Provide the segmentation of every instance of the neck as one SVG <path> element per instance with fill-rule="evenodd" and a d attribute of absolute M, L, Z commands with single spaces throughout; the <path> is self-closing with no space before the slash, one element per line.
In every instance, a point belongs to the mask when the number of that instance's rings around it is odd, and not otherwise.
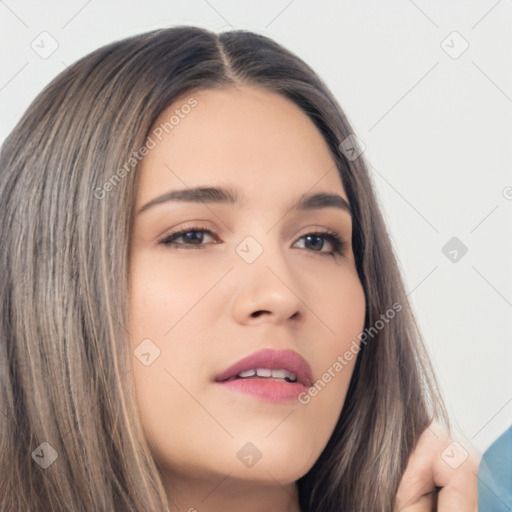
<path fill-rule="evenodd" d="M 195 478 L 191 481 L 174 474 L 166 486 L 171 512 L 224 512 L 228 510 L 242 510 L 246 512 L 301 512 L 298 497 L 298 488 L 294 482 L 283 485 L 274 480 L 263 482 L 259 482 L 244 480 L 235 477 L 218 475 L 217 480 Z"/>

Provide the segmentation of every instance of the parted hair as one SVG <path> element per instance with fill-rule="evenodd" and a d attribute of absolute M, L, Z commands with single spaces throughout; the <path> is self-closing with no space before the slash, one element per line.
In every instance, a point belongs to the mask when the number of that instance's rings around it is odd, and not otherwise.
<path fill-rule="evenodd" d="M 312 120 L 330 148 L 353 214 L 353 247 L 356 265 L 366 298 L 365 327 L 371 328 L 394 303 L 402 305 L 401 311 L 361 347 L 335 432 L 312 468 L 296 482 L 303 512 L 392 511 L 398 486 L 409 457 L 423 431 L 434 419 L 450 427 L 429 359 L 409 304 L 400 272 L 364 158 L 348 159 L 339 146 L 353 131 L 340 105 L 321 79 L 303 60 L 268 37 L 242 30 L 215 33 L 200 27 L 180 26 L 156 30 L 111 43 L 87 55 L 60 73 L 34 100 L 1 147 L 0 158 L 0 511 L 114 511 L 132 512 L 173 510 L 164 491 L 159 471 L 146 442 L 136 404 L 129 335 L 128 286 L 129 251 L 138 168 L 129 169 L 106 196 L 100 199 L 97 192 L 143 146 L 158 115 L 178 98 L 201 90 L 226 88 L 246 84 L 263 87 L 292 101 Z M 37 454 L 47 449 L 45 457 L 58 456 L 46 469 L 36 462 Z"/>

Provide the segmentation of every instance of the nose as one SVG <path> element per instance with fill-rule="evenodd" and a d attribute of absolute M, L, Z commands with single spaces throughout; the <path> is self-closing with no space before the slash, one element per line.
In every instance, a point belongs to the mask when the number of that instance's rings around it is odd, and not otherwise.
<path fill-rule="evenodd" d="M 290 323 L 297 325 L 305 321 L 306 303 L 304 293 L 301 289 L 299 276 L 295 273 L 286 260 L 285 256 L 279 248 L 271 248 L 267 244 L 260 256 L 252 263 L 248 263 L 241 257 L 237 263 L 233 273 L 233 278 L 239 283 L 232 302 L 232 315 L 237 322 L 245 325 L 263 323 L 283 324 Z"/>

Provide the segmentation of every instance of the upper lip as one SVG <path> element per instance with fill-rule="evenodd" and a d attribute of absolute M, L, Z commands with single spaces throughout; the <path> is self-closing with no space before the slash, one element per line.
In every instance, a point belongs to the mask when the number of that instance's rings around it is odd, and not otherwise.
<path fill-rule="evenodd" d="M 240 360 L 215 377 L 215 381 L 220 382 L 235 376 L 241 372 L 246 370 L 262 368 L 271 369 L 283 369 L 296 374 L 298 383 L 299 382 L 310 388 L 313 380 L 311 368 L 307 361 L 295 351 L 289 350 L 262 349 Z"/>

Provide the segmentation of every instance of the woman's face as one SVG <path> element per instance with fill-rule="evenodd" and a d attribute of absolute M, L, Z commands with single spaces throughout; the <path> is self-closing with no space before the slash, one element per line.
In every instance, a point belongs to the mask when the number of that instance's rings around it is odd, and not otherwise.
<path fill-rule="evenodd" d="M 218 483 L 224 475 L 256 482 L 291 483 L 309 471 L 330 438 L 341 411 L 355 362 L 337 359 L 358 342 L 357 336 L 364 327 L 365 298 L 356 270 L 351 244 L 352 217 L 342 203 L 348 200 L 332 157 L 319 131 L 304 113 L 290 101 L 265 89 L 244 87 L 235 89 L 202 91 L 175 103 L 158 118 L 139 171 L 130 257 L 130 328 L 137 397 L 146 436 L 162 471 L 174 479 L 214 478 Z M 267 352 L 262 359 L 244 364 L 248 377 L 222 382 L 216 381 L 226 369 L 261 349 L 296 352 L 310 366 L 312 382 L 320 381 L 316 397 L 305 393 L 308 369 L 297 357 L 271 358 L 283 354 Z M 201 201 L 187 199 L 160 201 L 138 212 L 145 204 L 173 191 L 189 192 L 198 187 L 223 187 L 239 198 L 234 204 L 218 192 L 203 196 Z M 301 196 L 322 193 L 339 196 L 339 200 L 315 201 L 295 209 Z M 346 242 L 340 250 L 325 231 L 334 232 Z M 275 370 L 270 378 L 264 370 L 251 377 L 251 368 Z M 296 371 L 299 382 L 289 382 L 294 376 L 278 370 Z M 186 234 L 171 236 L 185 229 Z"/>

